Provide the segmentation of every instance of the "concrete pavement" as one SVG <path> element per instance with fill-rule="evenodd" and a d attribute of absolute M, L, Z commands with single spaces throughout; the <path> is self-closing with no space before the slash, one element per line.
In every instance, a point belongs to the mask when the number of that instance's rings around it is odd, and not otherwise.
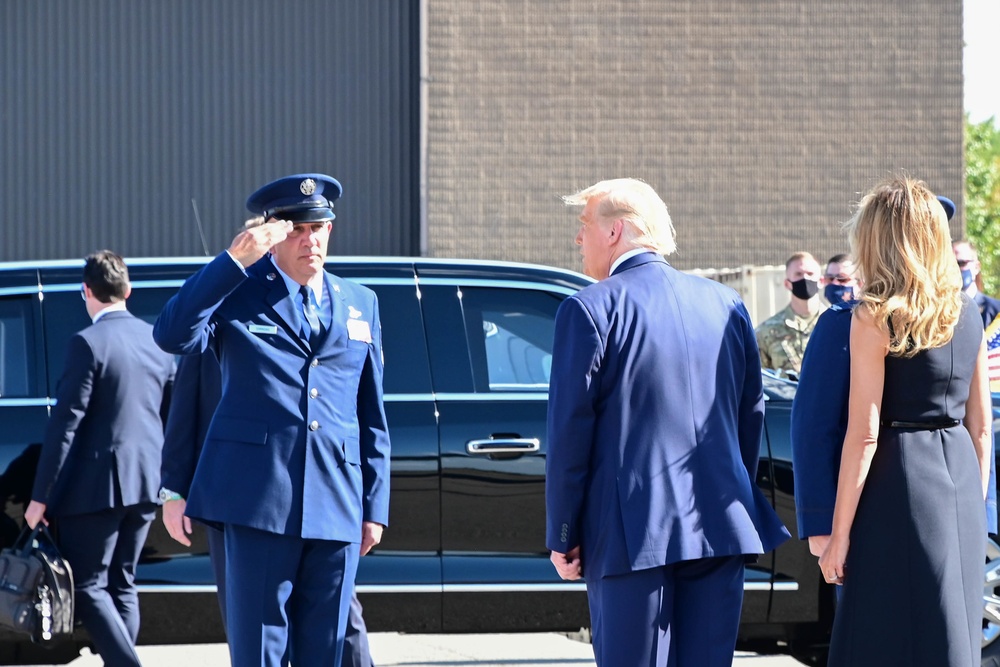
<path fill-rule="evenodd" d="M 595 665 L 590 645 L 573 640 L 561 634 L 548 633 L 444 635 L 418 635 L 391 633 L 371 633 L 370 640 L 373 657 L 378 667 L 551 667 L 555 665 L 567 667 L 591 667 Z M 138 653 L 145 667 L 175 667 L 180 664 L 195 667 L 231 667 L 225 644 L 208 645 L 158 646 L 139 646 Z M 802 667 L 788 656 L 766 656 L 739 652 L 734 658 L 734 667 Z M 99 657 L 87 654 L 70 663 L 74 667 L 99 667 L 103 664 Z"/>

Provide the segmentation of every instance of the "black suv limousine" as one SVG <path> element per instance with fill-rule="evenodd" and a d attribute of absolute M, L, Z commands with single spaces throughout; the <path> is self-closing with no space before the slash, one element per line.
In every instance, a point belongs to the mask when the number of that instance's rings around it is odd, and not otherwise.
<path fill-rule="evenodd" d="M 361 560 L 357 581 L 369 631 L 446 632 L 576 631 L 589 624 L 584 584 L 559 581 L 544 546 L 544 480 L 546 404 L 555 312 L 562 300 L 591 281 L 571 271 L 514 263 L 408 258 L 332 258 L 326 266 L 334 273 L 370 286 L 379 296 L 384 341 L 386 409 L 392 442 L 392 492 L 390 525 L 379 548 Z M 0 264 L 0 425 L 0 546 L 10 546 L 22 525 L 44 429 L 70 335 L 90 323 L 80 298 L 81 261 Z M 791 540 L 747 570 L 740 645 L 751 650 L 789 653 L 810 664 L 823 664 L 832 616 L 832 596 L 804 542 Z M 142 609 L 141 644 L 224 642 L 204 536 L 198 530 L 190 550 L 171 540 L 158 519 L 149 535 L 137 575 Z M 756 480 L 794 535 L 795 525 L 789 438 L 789 415 L 795 384 L 764 375 L 768 409 Z M 133 291 L 127 307 L 150 323 L 179 285 L 207 259 L 128 259 Z M 0 634 L 0 664 L 71 661 L 88 640 L 81 628 L 72 642 L 42 650 L 12 634 Z M 1000 576 L 1000 560 L 987 569 L 984 643 L 1000 646 L 1000 599 L 992 591 Z M 990 558 L 999 559 L 1000 549 L 993 544 Z"/>

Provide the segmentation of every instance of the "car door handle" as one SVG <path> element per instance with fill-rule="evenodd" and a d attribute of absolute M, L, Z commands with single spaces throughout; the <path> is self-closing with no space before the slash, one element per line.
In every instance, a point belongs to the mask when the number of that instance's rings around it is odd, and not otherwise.
<path fill-rule="evenodd" d="M 485 455 L 502 454 L 523 454 L 537 452 L 540 448 L 540 441 L 536 438 L 503 438 L 495 439 L 472 440 L 467 443 L 466 448 L 469 454 Z"/>

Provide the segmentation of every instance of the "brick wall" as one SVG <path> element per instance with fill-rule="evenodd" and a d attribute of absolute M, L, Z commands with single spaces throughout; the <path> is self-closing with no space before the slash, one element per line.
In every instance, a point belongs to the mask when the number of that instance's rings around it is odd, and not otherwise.
<path fill-rule="evenodd" d="M 633 176 L 647 180 L 666 200 L 678 232 L 678 252 L 670 260 L 680 268 L 780 264 L 793 250 L 807 249 L 822 259 L 848 246 L 840 228 L 861 193 L 892 170 L 904 169 L 960 203 L 962 187 L 962 0 L 619 0 L 428 0 L 428 88 L 427 199 L 429 255 L 512 259 L 579 268 L 575 216 L 558 197 L 610 177 Z"/>

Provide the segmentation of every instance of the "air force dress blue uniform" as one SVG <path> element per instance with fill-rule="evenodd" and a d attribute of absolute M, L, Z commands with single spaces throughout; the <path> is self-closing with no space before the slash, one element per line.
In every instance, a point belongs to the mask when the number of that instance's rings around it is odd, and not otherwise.
<path fill-rule="evenodd" d="M 166 305 L 155 325 L 154 338 L 167 351 L 184 354 L 200 353 L 212 344 L 222 369 L 222 396 L 208 431 L 187 504 L 188 516 L 225 524 L 229 636 L 233 667 L 287 664 L 289 650 L 300 665 L 339 664 L 358 557 L 363 520 L 388 525 L 389 442 L 382 399 L 382 351 L 377 301 L 373 291 L 325 272 L 319 316 L 323 333 L 314 340 L 303 330 L 298 294 L 291 294 L 269 256 L 244 270 L 225 252 L 196 273 Z M 340 193 L 339 183 L 323 175 L 300 175 L 267 185 L 250 198 L 250 210 L 294 221 L 332 219 L 332 202 Z M 253 206 L 253 202 L 281 202 L 275 208 Z M 302 181 L 301 194 L 285 191 Z"/>
<path fill-rule="evenodd" d="M 134 646 L 140 622 L 137 593 L 134 583 L 135 568 L 156 508 L 164 424 L 173 378 L 174 360 L 155 346 L 149 325 L 124 310 L 104 310 L 95 323 L 71 337 L 66 356 L 66 365 L 57 390 L 57 401 L 47 426 L 31 498 L 47 505 L 45 514 L 56 520 L 60 549 L 74 571 L 77 617 L 83 624 L 107 665 L 139 665 Z"/>
<path fill-rule="evenodd" d="M 178 363 L 174 384 L 173 396 L 164 439 L 162 471 L 162 486 L 178 493 L 186 499 L 190 494 L 191 483 L 209 426 L 221 396 L 221 370 L 213 352 L 209 350 L 201 354 L 183 356 Z M 351 601 L 346 632 L 343 662 L 344 667 L 369 667 L 373 666 L 361 604 L 354 595 Z M 224 532 L 218 524 L 205 525 L 211 561 L 218 589 L 218 597 L 224 621 L 226 617 L 225 574 L 225 553 Z"/>
<path fill-rule="evenodd" d="M 731 664 L 742 599 L 745 555 L 766 553 L 789 536 L 755 483 L 763 423 L 763 396 L 758 351 L 750 319 L 737 293 L 714 282 L 678 272 L 656 253 L 646 252 L 625 259 L 608 278 L 564 300 L 557 314 L 549 402 L 546 496 L 548 549 L 564 554 L 579 545 L 591 608 L 595 654 L 599 665 L 663 664 L 706 667 Z"/>

